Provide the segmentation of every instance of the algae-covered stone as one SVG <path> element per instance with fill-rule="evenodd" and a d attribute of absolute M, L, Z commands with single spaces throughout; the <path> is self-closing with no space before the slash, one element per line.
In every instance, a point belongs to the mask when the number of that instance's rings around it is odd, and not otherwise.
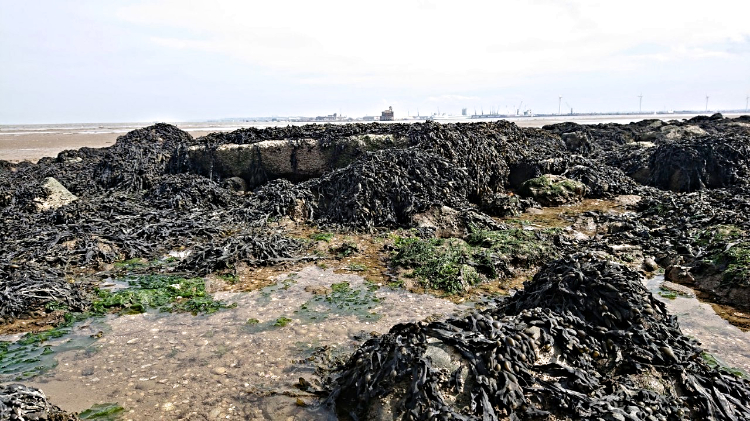
<path fill-rule="evenodd" d="M 556 175 L 548 174 L 528 180 L 522 184 L 518 193 L 527 198 L 532 198 L 544 206 L 556 206 L 581 200 L 587 188 L 582 183 Z"/>

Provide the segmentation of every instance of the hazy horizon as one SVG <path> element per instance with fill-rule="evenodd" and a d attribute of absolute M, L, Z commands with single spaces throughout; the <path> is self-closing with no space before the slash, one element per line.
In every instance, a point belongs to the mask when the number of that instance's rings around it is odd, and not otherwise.
<path fill-rule="evenodd" d="M 587 1 L 476 2 L 465 5 L 443 1 L 354 3 L 338 1 L 247 4 L 239 1 L 48 1 L 20 2 L 0 0 L 0 120 L 0 124 L 119 123 L 157 121 L 182 122 L 269 116 L 313 116 L 337 113 L 349 116 L 377 115 L 391 105 L 399 116 L 440 113 L 459 114 L 461 110 L 513 112 L 520 104 L 536 113 L 574 112 L 638 112 L 641 93 L 643 111 L 704 110 L 708 94 L 708 110 L 744 110 L 750 89 L 750 26 L 746 22 L 746 5 L 740 1 L 715 1 L 709 7 L 675 2 L 601 2 Z"/>

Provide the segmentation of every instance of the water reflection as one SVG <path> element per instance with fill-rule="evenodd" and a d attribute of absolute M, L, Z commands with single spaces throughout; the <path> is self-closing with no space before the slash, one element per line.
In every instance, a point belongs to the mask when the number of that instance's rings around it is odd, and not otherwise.
<path fill-rule="evenodd" d="M 710 304 L 699 301 L 697 298 L 678 295 L 673 298 L 667 298 L 659 295 L 664 278 L 663 276 L 656 276 L 644 281 L 647 288 L 661 301 L 665 303 L 669 312 L 677 317 L 682 331 L 685 335 L 696 338 L 708 352 L 712 354 L 723 363 L 728 366 L 738 368 L 746 373 L 750 373 L 750 332 L 744 332 L 719 316 L 714 310 Z"/>

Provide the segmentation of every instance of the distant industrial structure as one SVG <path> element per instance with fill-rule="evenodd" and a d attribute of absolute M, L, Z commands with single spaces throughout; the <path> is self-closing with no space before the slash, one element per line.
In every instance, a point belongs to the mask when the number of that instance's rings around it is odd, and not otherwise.
<path fill-rule="evenodd" d="M 394 121 L 394 113 L 392 107 L 393 106 L 389 106 L 388 110 L 384 110 L 381 114 L 380 121 Z"/>
<path fill-rule="evenodd" d="M 333 114 L 325 116 L 317 116 L 314 121 L 319 122 L 324 122 L 343 121 L 347 119 L 337 113 L 333 113 Z"/>

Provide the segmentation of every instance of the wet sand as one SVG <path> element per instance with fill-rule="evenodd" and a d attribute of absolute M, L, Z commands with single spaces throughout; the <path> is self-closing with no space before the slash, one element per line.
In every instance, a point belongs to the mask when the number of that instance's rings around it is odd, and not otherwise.
<path fill-rule="evenodd" d="M 318 379 L 313 361 L 316 350 L 325 349 L 333 355 L 348 355 L 361 343 L 361 335 L 386 333 L 394 324 L 421 320 L 434 315 L 450 316 L 470 308 L 443 299 L 385 287 L 370 292 L 363 278 L 352 274 L 339 274 L 310 265 L 297 272 L 281 275 L 276 285 L 248 293 L 217 293 L 215 298 L 238 304 L 236 308 L 226 309 L 208 316 L 151 312 L 143 314 L 109 317 L 101 339 L 81 349 L 63 352 L 56 356 L 59 363 L 56 368 L 26 384 L 42 389 L 53 403 L 68 411 L 81 411 L 95 403 L 117 402 L 127 409 L 123 420 L 192 419 L 246 419 L 251 420 L 330 419 L 324 410 L 311 407 L 317 400 L 314 395 L 295 388 L 301 377 L 315 384 Z M 352 302 L 330 303 L 322 296 L 310 292 L 342 282 L 348 282 L 353 291 L 362 291 L 358 297 L 370 297 L 365 304 Z M 85 329 L 75 328 L 77 336 L 84 339 L 101 327 L 84 324 Z M 63 338 L 60 342 L 79 340 L 75 336 Z M 278 319 L 288 317 L 288 324 L 279 325 Z"/>
<path fill-rule="evenodd" d="M 55 157 L 64 150 L 77 149 L 84 147 L 99 148 L 111 146 L 122 133 L 95 133 L 91 132 L 77 133 L 66 132 L 61 130 L 50 133 L 34 133 L 8 134 L 0 132 L 0 159 L 13 162 L 28 161 L 35 162 L 43 157 Z M 195 137 L 204 136 L 210 132 L 190 132 Z"/>

